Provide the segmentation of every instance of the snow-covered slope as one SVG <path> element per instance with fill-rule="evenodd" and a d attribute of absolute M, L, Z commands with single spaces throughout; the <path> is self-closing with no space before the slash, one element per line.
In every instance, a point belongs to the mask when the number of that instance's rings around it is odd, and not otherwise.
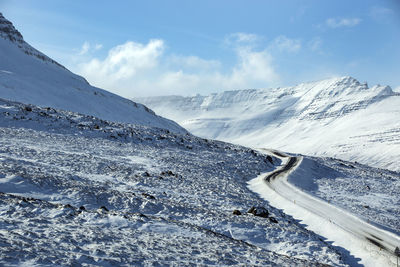
<path fill-rule="evenodd" d="M 261 173 L 273 170 L 281 162 L 278 158 L 260 153 L 247 148 L 217 141 L 207 140 L 187 134 L 178 134 L 162 129 L 110 122 L 76 113 L 21 104 L 0 100 L 0 266 L 13 266 L 206 266 L 210 265 L 219 266 L 235 265 L 244 266 L 327 266 L 346 266 L 355 259 L 344 248 L 332 246 L 321 237 L 305 229 L 302 224 L 274 208 L 247 188 L 247 181 Z M 254 205 L 258 211 L 265 211 L 262 217 L 246 212 Z"/>
<path fill-rule="evenodd" d="M 81 113 L 98 117 L 107 120 L 130 123 L 163 128 L 176 132 L 185 132 L 185 130 L 174 122 L 158 116 L 152 111 L 146 107 L 101 89 L 93 87 L 83 78 L 74 74 L 56 62 L 32 47 L 24 41 L 22 36 L 14 27 L 11 22 L 5 19 L 0 12 L 0 98 L 43 106 L 47 106 Z"/>
<path fill-rule="evenodd" d="M 173 96 L 142 98 L 137 100 L 154 109 L 158 113 L 175 121 L 196 135 L 232 142 L 255 147 L 267 147 L 292 152 L 321 156 L 330 156 L 353 161 L 357 161 L 373 166 L 395 170 L 400 170 L 400 103 L 400 94 L 392 91 L 390 87 L 377 85 L 372 87 L 362 83 L 351 77 L 339 77 L 311 83 L 305 83 L 293 87 L 255 90 L 228 91 L 207 96 L 199 96 L 189 97 Z"/>

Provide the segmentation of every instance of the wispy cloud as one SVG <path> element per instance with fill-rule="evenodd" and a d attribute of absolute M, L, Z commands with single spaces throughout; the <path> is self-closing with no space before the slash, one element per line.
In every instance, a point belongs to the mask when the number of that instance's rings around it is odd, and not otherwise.
<path fill-rule="evenodd" d="M 165 62 L 171 66 L 179 66 L 182 68 L 189 70 L 199 71 L 212 70 L 219 69 L 221 66 L 221 62 L 217 60 L 209 60 L 203 59 L 197 56 L 191 56 L 173 55 L 169 55 L 167 61 Z"/>
<path fill-rule="evenodd" d="M 262 39 L 259 35 L 251 33 L 246 33 L 240 32 L 238 33 L 234 33 L 229 35 L 225 37 L 225 42 L 228 44 L 242 45 L 245 44 L 254 44 Z"/>
<path fill-rule="evenodd" d="M 314 52 L 321 52 L 321 48 L 323 43 L 322 39 L 320 37 L 316 37 L 312 39 L 307 43 L 307 44 L 310 50 Z"/>
<path fill-rule="evenodd" d="M 326 25 L 331 28 L 348 27 L 353 27 L 359 24 L 362 20 L 359 18 L 330 18 L 326 20 Z"/>
<path fill-rule="evenodd" d="M 301 48 L 301 41 L 298 39 L 292 39 L 287 37 L 283 35 L 281 35 L 274 39 L 271 45 L 272 48 L 275 48 L 282 52 L 286 52 L 293 53 L 298 52 Z"/>
<path fill-rule="evenodd" d="M 91 51 L 95 51 L 99 50 L 103 47 L 102 44 L 98 44 L 92 45 L 87 41 L 85 41 L 82 46 L 80 50 L 79 55 L 84 55 Z"/>
<path fill-rule="evenodd" d="M 84 44 L 83 44 L 79 53 L 79 55 L 83 55 L 87 53 L 89 50 L 90 46 L 88 42 L 84 42 Z"/>
<path fill-rule="evenodd" d="M 103 45 L 101 44 L 95 44 L 94 49 L 95 50 L 97 51 L 98 50 L 102 49 Z"/>
<path fill-rule="evenodd" d="M 381 22 L 387 22 L 390 17 L 394 14 L 394 11 L 391 9 L 384 7 L 379 6 L 375 6 L 370 9 L 370 16 L 374 19 Z"/>

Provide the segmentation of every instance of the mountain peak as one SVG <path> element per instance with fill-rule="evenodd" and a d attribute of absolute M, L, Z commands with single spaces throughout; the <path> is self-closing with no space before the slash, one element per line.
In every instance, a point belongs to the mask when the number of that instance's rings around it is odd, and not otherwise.
<path fill-rule="evenodd" d="M 350 76 L 342 76 L 337 78 L 337 84 L 343 85 L 346 86 L 355 86 L 366 85 L 366 83 L 362 84 L 356 79 Z M 366 89 L 368 89 L 368 86 L 366 86 Z"/>
<path fill-rule="evenodd" d="M 51 63 L 56 65 L 64 69 L 66 68 L 60 64 L 34 48 L 24 41 L 22 34 L 16 29 L 12 23 L 8 20 L 0 12 L 0 37 L 10 42 L 15 45 L 25 53 L 25 54 L 33 56 L 40 60 L 41 60 L 47 63 Z"/>
<path fill-rule="evenodd" d="M 15 43 L 20 43 L 20 44 L 24 42 L 22 34 L 13 26 L 13 24 L 4 17 L 0 11 L 0 37 Z"/>

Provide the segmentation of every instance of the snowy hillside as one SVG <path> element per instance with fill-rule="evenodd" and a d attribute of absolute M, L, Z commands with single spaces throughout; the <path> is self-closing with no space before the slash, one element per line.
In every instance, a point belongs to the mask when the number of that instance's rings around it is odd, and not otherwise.
<path fill-rule="evenodd" d="M 304 157 L 301 165 L 289 178 L 289 182 L 301 189 L 326 201 L 360 216 L 366 220 L 380 224 L 398 234 L 400 233 L 400 226 L 399 222 L 400 214 L 400 173 L 386 170 L 373 168 L 356 163 L 352 163 L 336 159 L 328 158 Z"/>
<path fill-rule="evenodd" d="M 345 249 L 332 246 L 321 237 L 305 229 L 303 225 L 271 206 L 247 188 L 247 182 L 261 173 L 272 170 L 282 162 L 274 156 L 267 156 L 247 148 L 216 141 L 201 139 L 188 134 L 175 134 L 166 130 L 135 125 L 115 123 L 75 113 L 0 100 L 0 265 L 14 266 L 83 265 L 97 266 L 136 265 L 142 266 L 165 265 L 180 265 L 319 266 L 323 263 L 335 266 L 342 266 L 353 258 Z M 247 212 L 252 206 L 256 206 L 256 216 Z"/>
<path fill-rule="evenodd" d="M 396 170 L 400 170 L 400 103 L 400 94 L 393 92 L 389 86 L 376 86 L 370 87 L 350 77 L 339 77 L 316 82 L 301 84 L 293 87 L 255 90 L 226 91 L 222 93 L 205 96 L 184 97 L 174 96 L 143 98 L 137 100 L 154 109 L 157 113 L 174 120 L 194 134 L 204 137 L 217 139 L 255 147 L 267 147 L 292 152 L 320 156 L 329 156 L 352 161 L 357 161 L 372 166 Z"/>
<path fill-rule="evenodd" d="M 0 98 L 47 107 L 52 107 L 81 113 L 98 117 L 107 120 L 131 123 L 168 129 L 172 131 L 184 133 L 186 131 L 174 122 L 158 116 L 146 107 L 101 89 L 90 86 L 85 79 L 72 73 L 56 62 L 32 47 L 24 41 L 22 36 L 14 27 L 11 22 L 5 19 L 0 12 Z"/>

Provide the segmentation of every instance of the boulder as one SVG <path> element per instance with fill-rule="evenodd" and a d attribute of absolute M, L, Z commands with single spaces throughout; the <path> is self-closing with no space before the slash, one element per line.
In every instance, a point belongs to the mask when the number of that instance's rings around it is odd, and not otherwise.
<path fill-rule="evenodd" d="M 234 211 L 233 209 L 233 215 L 241 215 L 242 214 L 239 210 L 235 209 Z"/>
<path fill-rule="evenodd" d="M 269 217 L 269 220 L 274 223 L 278 223 L 277 219 L 273 217 Z"/>
<path fill-rule="evenodd" d="M 263 207 L 256 207 L 254 206 L 250 208 L 247 213 L 250 213 L 256 216 L 267 218 L 269 214 L 268 210 Z"/>

